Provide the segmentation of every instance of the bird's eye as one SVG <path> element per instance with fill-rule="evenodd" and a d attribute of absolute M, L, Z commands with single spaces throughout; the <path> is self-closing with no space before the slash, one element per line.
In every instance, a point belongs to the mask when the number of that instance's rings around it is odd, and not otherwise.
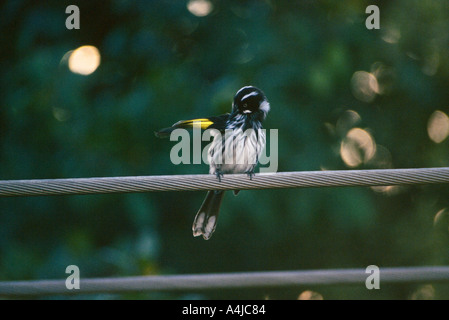
<path fill-rule="evenodd" d="M 243 106 L 243 108 L 247 108 L 247 103 L 244 103 Z"/>

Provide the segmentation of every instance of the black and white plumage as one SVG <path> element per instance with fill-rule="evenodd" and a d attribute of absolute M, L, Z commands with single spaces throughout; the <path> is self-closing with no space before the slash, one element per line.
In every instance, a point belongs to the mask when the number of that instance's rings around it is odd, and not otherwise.
<path fill-rule="evenodd" d="M 256 165 L 265 146 L 266 140 L 265 133 L 262 129 L 262 123 L 270 109 L 270 105 L 263 92 L 258 88 L 251 86 L 246 86 L 237 91 L 234 97 L 231 113 L 215 117 L 204 118 L 177 122 L 172 127 L 163 129 L 155 134 L 160 137 L 168 136 L 175 128 L 190 128 L 199 123 L 202 129 L 217 129 L 210 132 L 213 139 L 208 151 L 208 159 L 210 167 L 209 174 L 215 174 L 220 181 L 224 174 L 246 173 L 252 179 Z M 211 237 L 216 227 L 220 207 L 225 191 L 215 191 L 211 190 L 207 195 L 194 220 L 192 228 L 194 237 L 202 235 L 206 240 Z M 233 192 L 237 194 L 238 190 Z"/>

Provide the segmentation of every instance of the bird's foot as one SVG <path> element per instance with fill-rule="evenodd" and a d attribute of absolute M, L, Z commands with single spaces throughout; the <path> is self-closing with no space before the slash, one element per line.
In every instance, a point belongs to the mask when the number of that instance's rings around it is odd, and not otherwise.
<path fill-rule="evenodd" d="M 215 175 L 219 182 L 221 182 L 221 178 L 223 177 L 223 173 L 219 170 L 216 170 L 215 173 Z"/>
<path fill-rule="evenodd" d="M 251 181 L 252 179 L 255 174 L 254 170 L 250 170 L 245 172 L 250 179 Z"/>

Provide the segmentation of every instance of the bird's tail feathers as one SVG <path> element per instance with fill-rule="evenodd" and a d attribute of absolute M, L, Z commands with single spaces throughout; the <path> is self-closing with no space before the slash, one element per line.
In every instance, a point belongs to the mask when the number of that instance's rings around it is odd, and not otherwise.
<path fill-rule="evenodd" d="M 205 240 L 208 240 L 212 235 L 215 230 L 222 200 L 224 195 L 224 191 L 215 191 L 211 190 L 213 191 L 208 191 L 207 195 L 194 220 L 192 228 L 193 233 L 194 237 L 202 235 Z"/>

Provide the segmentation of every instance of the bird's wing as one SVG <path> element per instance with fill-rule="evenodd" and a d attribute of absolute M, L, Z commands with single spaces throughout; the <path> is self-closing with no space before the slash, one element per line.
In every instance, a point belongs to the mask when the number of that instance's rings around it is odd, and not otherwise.
<path fill-rule="evenodd" d="M 227 120 L 228 120 L 230 115 L 229 113 L 209 118 L 212 122 L 212 123 L 208 128 L 213 129 L 211 128 L 224 132 L 224 131 L 226 127 Z"/>
<path fill-rule="evenodd" d="M 155 131 L 155 135 L 160 138 L 164 138 L 169 137 L 172 131 L 179 128 L 183 128 L 187 129 L 194 128 L 199 128 L 203 130 L 210 128 L 213 128 L 222 131 L 224 131 L 226 124 L 227 119 L 229 118 L 229 114 L 224 114 L 219 116 L 214 116 L 206 118 L 202 118 L 187 120 L 182 120 L 177 122 L 170 127 L 162 129 L 156 132 Z"/>

